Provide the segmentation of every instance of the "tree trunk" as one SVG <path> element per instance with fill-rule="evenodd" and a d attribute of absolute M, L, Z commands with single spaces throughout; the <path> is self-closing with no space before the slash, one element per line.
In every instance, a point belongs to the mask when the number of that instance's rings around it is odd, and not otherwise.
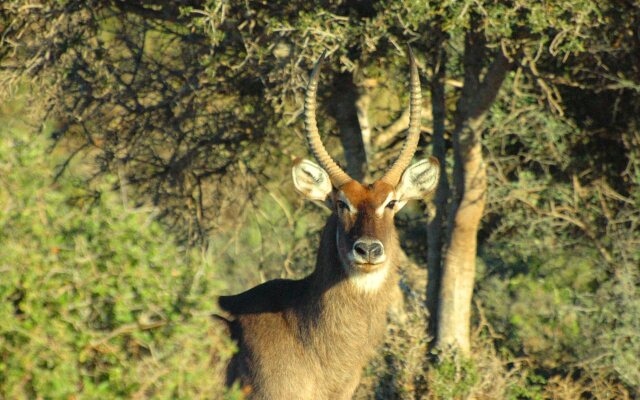
<path fill-rule="evenodd" d="M 357 112 L 357 114 L 365 156 L 365 160 L 368 166 L 372 157 L 372 146 L 371 129 L 369 121 L 369 114 L 368 112 L 371 99 L 367 89 L 365 87 L 359 94 L 355 104 Z"/>
<path fill-rule="evenodd" d="M 476 265 L 477 235 L 486 200 L 486 168 L 483 162 L 480 140 L 476 140 L 471 146 L 456 146 L 455 151 L 461 153 L 457 159 L 461 160 L 462 181 L 461 190 L 462 198 L 455 211 L 452 224 L 451 235 L 445 257 L 440 292 L 438 332 L 438 348 L 452 347 L 459 349 L 463 354 L 468 355 L 470 351 L 470 331 L 471 299 L 474 285 Z M 459 141 L 461 136 L 475 136 L 479 131 L 481 120 L 474 120 L 458 132 L 459 137 L 453 139 Z"/>
<path fill-rule="evenodd" d="M 486 112 L 494 101 L 510 67 L 510 63 L 505 54 L 500 51 L 489 67 L 481 83 L 480 76 L 487 50 L 481 28 L 481 17 L 473 13 L 470 19 L 470 27 L 465 38 L 465 51 L 463 56 L 464 72 L 464 84 L 460 98 L 457 104 L 453 136 L 454 154 L 453 188 L 454 192 L 448 220 L 448 240 L 441 283 L 438 311 L 437 347 L 442 349 L 453 348 L 465 355 L 470 354 L 470 329 L 471 301 L 474 285 L 476 267 L 477 235 L 485 205 L 487 184 L 486 167 L 483 161 L 481 141 L 481 129 Z"/>
<path fill-rule="evenodd" d="M 446 145 L 444 136 L 445 132 L 446 111 L 445 96 L 446 52 L 442 49 L 437 51 L 434 75 L 430 83 L 433 121 L 432 148 L 432 155 L 439 160 L 442 171 L 435 196 L 429 206 L 429 219 L 427 227 L 427 270 L 426 305 L 429 315 L 428 333 L 431 337 L 435 337 L 437 332 L 438 310 L 438 298 L 440 290 L 443 237 L 443 224 L 449 189 L 448 178 L 446 172 Z M 437 48 L 441 48 L 442 43 L 438 43 Z"/>
<path fill-rule="evenodd" d="M 358 113 L 357 103 L 359 99 L 359 94 L 356 86 L 350 73 L 341 73 L 336 76 L 334 80 L 334 95 L 329 110 L 335 119 L 344 151 L 344 155 L 346 163 L 345 170 L 352 178 L 362 182 L 367 176 L 368 171 L 367 156 L 362 136 Z"/>

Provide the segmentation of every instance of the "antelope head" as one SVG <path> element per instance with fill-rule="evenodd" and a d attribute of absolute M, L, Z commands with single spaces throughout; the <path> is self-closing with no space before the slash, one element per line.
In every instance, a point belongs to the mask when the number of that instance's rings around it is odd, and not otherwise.
<path fill-rule="evenodd" d="M 316 99 L 319 71 L 324 55 L 317 62 L 311 74 L 306 92 L 304 112 L 306 136 L 310 149 L 318 164 L 308 160 L 298 161 L 293 168 L 293 179 L 295 188 L 308 199 L 322 202 L 332 209 L 337 218 L 336 242 L 339 259 L 348 276 L 363 290 L 375 290 L 383 281 L 399 249 L 399 242 L 394 223 L 394 215 L 410 200 L 423 198 L 436 189 L 439 173 L 439 163 L 434 157 L 409 165 L 418 145 L 420 131 L 421 91 L 417 67 L 410 48 L 410 120 L 407 137 L 398 158 L 381 178 L 370 184 L 363 184 L 353 179 L 337 165 L 325 149 L 318 131 L 316 119 Z"/>

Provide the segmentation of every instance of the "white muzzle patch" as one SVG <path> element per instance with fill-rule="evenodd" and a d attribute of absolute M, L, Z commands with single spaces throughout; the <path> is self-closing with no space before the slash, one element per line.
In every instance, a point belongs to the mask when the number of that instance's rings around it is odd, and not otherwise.
<path fill-rule="evenodd" d="M 374 271 L 370 272 L 366 272 L 353 266 L 354 261 L 350 251 L 346 255 L 346 261 L 339 245 L 339 227 L 336 230 L 336 245 L 340 262 L 342 267 L 347 274 L 349 282 L 359 291 L 367 293 L 371 293 L 376 291 L 382 287 L 387 278 L 389 271 L 389 262 L 387 261 Z"/>

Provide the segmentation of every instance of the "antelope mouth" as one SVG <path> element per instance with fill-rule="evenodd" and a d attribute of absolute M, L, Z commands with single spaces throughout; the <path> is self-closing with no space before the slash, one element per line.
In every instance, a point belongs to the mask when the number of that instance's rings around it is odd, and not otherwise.
<path fill-rule="evenodd" d="M 352 266 L 360 272 L 367 273 L 369 273 L 374 272 L 380 269 L 384 266 L 384 262 L 376 263 L 362 263 L 354 262 Z"/>

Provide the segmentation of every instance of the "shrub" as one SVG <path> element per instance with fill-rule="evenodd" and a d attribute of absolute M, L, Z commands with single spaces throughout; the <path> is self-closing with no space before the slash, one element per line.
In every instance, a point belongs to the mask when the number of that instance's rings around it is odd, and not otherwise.
<path fill-rule="evenodd" d="M 214 292 L 220 289 L 212 255 L 176 246 L 172 236 L 154 219 L 153 209 L 129 209 L 117 193 L 110 190 L 108 181 L 95 187 L 88 187 L 77 171 L 70 171 L 55 181 L 54 168 L 62 160 L 47 151 L 48 140 L 6 122 L 0 130 L 0 286 L 0 398 L 101 398 L 217 398 L 221 396 L 220 362 L 230 354 L 231 347 L 221 339 L 219 328 L 208 316 L 214 309 Z"/>

